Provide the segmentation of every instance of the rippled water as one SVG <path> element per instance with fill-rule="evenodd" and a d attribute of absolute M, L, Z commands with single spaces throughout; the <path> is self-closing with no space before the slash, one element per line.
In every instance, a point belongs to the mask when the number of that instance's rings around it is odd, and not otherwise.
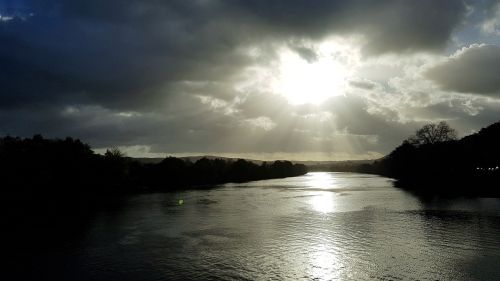
<path fill-rule="evenodd" d="M 77 242 L 34 258 L 40 275 L 49 278 L 71 280 L 281 280 L 417 280 L 500 280 L 500 201 L 496 199 L 422 199 L 394 187 L 391 179 L 370 175 L 343 173 L 310 173 L 301 177 L 223 185 L 211 190 L 181 192 L 177 193 L 138 195 L 128 199 L 124 204 L 101 212 L 92 218 Z"/>

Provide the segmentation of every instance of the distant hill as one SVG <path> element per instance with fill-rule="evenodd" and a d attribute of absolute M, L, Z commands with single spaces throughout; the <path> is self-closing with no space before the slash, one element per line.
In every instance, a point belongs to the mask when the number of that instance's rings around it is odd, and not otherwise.
<path fill-rule="evenodd" d="M 165 159 L 165 158 L 156 157 L 152 158 L 144 157 L 129 157 L 133 160 L 137 161 L 142 164 L 157 164 L 161 162 L 161 161 Z"/>
<path fill-rule="evenodd" d="M 305 161 L 289 161 L 295 164 L 302 164 L 307 166 L 315 170 L 330 170 L 333 166 L 333 168 L 353 165 L 370 164 L 376 160 L 354 160 L 332 161 L 321 161 L 307 160 Z M 201 155 L 197 156 L 192 156 L 176 157 L 186 161 L 195 162 L 203 158 L 211 160 L 219 159 L 229 161 L 235 161 L 241 159 L 260 165 L 264 162 L 270 163 L 276 160 L 261 160 L 241 158 L 224 157 L 220 156 L 208 155 Z M 140 163 L 147 164 L 156 164 L 161 162 L 164 158 L 142 158 L 132 158 Z"/>
<path fill-rule="evenodd" d="M 195 162 L 199 160 L 204 158 L 210 160 L 214 160 L 218 159 L 232 162 L 233 161 L 237 161 L 238 159 L 242 159 L 251 162 L 255 164 L 261 164 L 264 162 L 273 162 L 271 161 L 266 161 L 249 159 L 237 158 L 224 157 L 220 156 L 206 155 L 201 155 L 197 156 L 191 156 L 177 157 L 177 158 L 194 163 Z M 143 158 L 137 157 L 139 158 L 132 158 L 135 160 L 143 164 L 155 164 L 159 163 L 166 158 L 157 158 L 159 157 L 151 158 Z"/>
<path fill-rule="evenodd" d="M 372 164 L 377 160 L 345 160 L 343 161 L 296 161 L 296 163 L 304 164 L 308 167 L 310 171 L 322 171 L 343 172 L 362 172 L 361 169 L 366 165 Z"/>
<path fill-rule="evenodd" d="M 240 159 L 242 159 L 249 162 L 260 165 L 261 164 L 264 162 L 273 162 L 271 161 L 266 161 L 250 159 L 242 158 L 237 158 L 227 157 L 208 155 L 203 155 L 201 156 L 194 156 L 178 157 L 180 158 L 188 161 L 195 162 L 203 158 L 210 159 L 208 160 L 213 160 L 217 159 L 229 161 L 236 161 Z"/>

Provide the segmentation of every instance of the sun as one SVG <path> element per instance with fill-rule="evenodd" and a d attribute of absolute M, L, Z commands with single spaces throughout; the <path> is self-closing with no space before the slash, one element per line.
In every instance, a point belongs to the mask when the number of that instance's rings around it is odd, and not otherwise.
<path fill-rule="evenodd" d="M 348 72 L 346 66 L 340 61 L 333 56 L 319 55 L 316 59 L 308 61 L 295 52 L 287 49 L 280 53 L 279 75 L 274 84 L 274 90 L 278 93 L 286 97 L 291 104 L 319 104 L 329 98 L 334 96 L 343 95 Z"/>

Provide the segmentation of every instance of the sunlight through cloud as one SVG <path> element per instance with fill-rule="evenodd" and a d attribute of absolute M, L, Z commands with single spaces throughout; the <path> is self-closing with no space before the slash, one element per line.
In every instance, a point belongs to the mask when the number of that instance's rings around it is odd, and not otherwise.
<path fill-rule="evenodd" d="M 286 97 L 291 104 L 319 104 L 327 99 L 331 97 L 345 94 L 346 83 L 351 73 L 356 61 L 356 54 L 346 45 L 339 44 L 335 42 L 325 41 L 317 46 L 313 51 L 309 50 L 307 52 L 314 52 L 314 59 L 307 59 L 297 52 L 289 49 L 283 49 L 279 56 L 279 75 L 273 85 L 274 91 Z"/>
<path fill-rule="evenodd" d="M 318 104 L 330 97 L 343 94 L 344 81 L 345 77 L 345 72 L 344 67 L 340 63 L 330 59 L 321 59 L 315 62 L 308 62 L 295 53 L 289 52 L 281 54 L 280 76 L 276 86 L 276 91 L 286 97 L 292 104 L 306 104 L 304 103 Z"/>

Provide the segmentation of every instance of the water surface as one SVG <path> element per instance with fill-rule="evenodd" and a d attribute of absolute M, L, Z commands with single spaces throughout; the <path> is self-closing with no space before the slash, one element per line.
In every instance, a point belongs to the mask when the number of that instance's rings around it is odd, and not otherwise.
<path fill-rule="evenodd" d="M 100 211 L 90 219 L 73 242 L 34 254 L 30 270 L 37 279 L 86 280 L 317 280 L 500 280 L 500 201 L 496 199 L 452 198 L 421 198 L 394 187 L 391 179 L 371 175 L 344 173 L 322 173 L 318 172 L 299 177 L 222 185 L 210 190 L 199 190 L 162 194 L 147 194 L 132 196 L 120 205 Z"/>

